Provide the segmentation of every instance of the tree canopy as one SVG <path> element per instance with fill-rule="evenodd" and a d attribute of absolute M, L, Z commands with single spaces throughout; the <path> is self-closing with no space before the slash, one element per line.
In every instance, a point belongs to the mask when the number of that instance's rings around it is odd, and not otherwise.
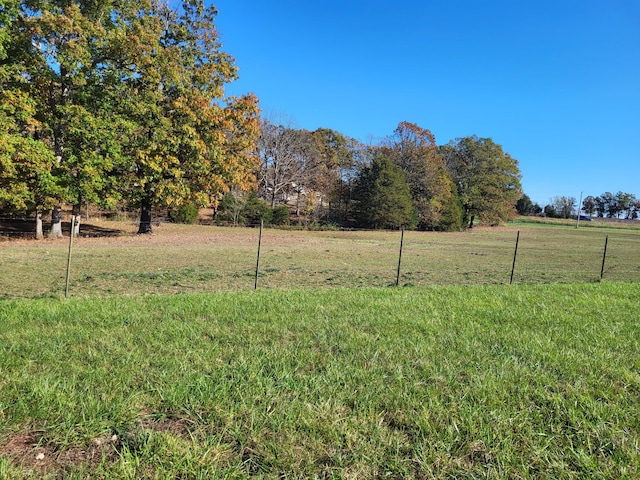
<path fill-rule="evenodd" d="M 393 136 L 386 141 L 383 149 L 406 174 L 414 204 L 418 213 L 418 227 L 424 230 L 459 230 L 463 224 L 463 213 L 457 191 L 440 154 L 433 135 L 430 131 L 408 122 L 401 122 L 396 129 Z"/>
<path fill-rule="evenodd" d="M 233 58 L 221 51 L 214 23 L 215 7 L 206 7 L 203 0 L 185 0 L 175 9 L 158 0 L 114 0 L 106 3 L 89 0 L 11 0 L 3 5 L 0 55 L 4 58 L 0 79 L 6 93 L 1 100 L 3 112 L 15 97 L 32 107 L 32 129 L 19 131 L 18 137 L 39 142 L 31 148 L 42 150 L 39 164 L 46 171 L 52 157 L 56 160 L 49 170 L 61 189 L 51 191 L 57 202 L 93 202 L 111 206 L 122 198 L 141 206 L 140 233 L 151 231 L 151 205 L 177 206 L 189 201 L 205 204 L 233 186 L 244 189 L 253 188 L 256 161 L 253 151 L 253 143 L 258 131 L 257 97 L 224 98 L 224 85 L 238 77 Z M 3 197 L 15 198 L 17 194 L 3 188 Z M 26 185 L 30 195 L 35 196 L 35 185 Z M 39 157 L 29 154 L 32 164 Z M 3 167 L 4 177 L 11 170 Z M 16 135 L 10 131 L 2 135 Z"/>
<path fill-rule="evenodd" d="M 489 138 L 479 138 L 475 135 L 456 139 L 440 149 L 447 167 L 456 185 L 465 213 L 471 228 L 476 216 L 490 224 L 495 224 L 510 219 L 515 213 L 515 205 L 522 194 L 520 180 L 521 176 L 517 160 L 503 151 L 502 146 L 494 142 Z"/>
<path fill-rule="evenodd" d="M 417 222 L 417 218 L 406 176 L 402 170 L 388 157 L 381 152 L 376 152 L 370 166 L 364 168 L 355 187 L 354 198 L 358 202 L 356 206 L 360 225 L 367 228 L 378 228 L 389 229 L 398 228 L 403 225 L 414 227 Z"/>
<path fill-rule="evenodd" d="M 77 215 L 81 205 L 91 203 L 108 209 L 122 204 L 140 209 L 140 233 L 152 232 L 152 208 L 179 209 L 223 203 L 237 221 L 241 202 L 230 201 L 232 196 L 256 191 L 248 200 L 265 200 L 273 210 L 294 198 L 296 217 L 314 218 L 350 226 L 396 228 L 402 224 L 425 230 L 457 230 L 479 218 L 490 225 L 509 219 L 521 194 L 519 163 L 489 138 L 463 137 L 439 148 L 431 131 L 410 122 L 401 122 L 393 133 L 376 145 L 367 146 L 330 128 L 307 131 L 261 118 L 255 95 L 225 97 L 225 86 L 239 75 L 234 59 L 222 49 L 215 26 L 217 11 L 202 0 L 165 1 L 161 0 L 1 0 L 0 5 L 0 210 L 11 212 L 55 211 L 58 222 L 61 204 L 72 204 Z M 606 200 L 607 215 L 631 214 L 635 199 L 618 195 L 616 203 Z M 288 217 L 282 205 L 278 215 Z"/>

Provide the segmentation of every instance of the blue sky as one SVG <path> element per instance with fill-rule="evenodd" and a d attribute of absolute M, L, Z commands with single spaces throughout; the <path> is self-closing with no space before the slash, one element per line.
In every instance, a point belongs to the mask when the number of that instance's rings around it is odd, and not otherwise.
<path fill-rule="evenodd" d="M 214 2 L 219 12 L 216 23 L 224 51 L 235 57 L 240 79 L 227 87 L 227 94 L 255 93 L 260 99 L 263 111 L 290 118 L 297 129 L 331 128 L 367 143 L 391 134 L 399 122 L 408 120 L 432 131 L 439 145 L 467 135 L 490 137 L 520 162 L 524 192 L 543 206 L 554 196 L 598 195 L 607 191 L 625 191 L 640 197 L 640 0 L 543 0 L 539 1 L 501 0 L 396 0 L 392 1 L 331 0 L 219 0 Z"/>

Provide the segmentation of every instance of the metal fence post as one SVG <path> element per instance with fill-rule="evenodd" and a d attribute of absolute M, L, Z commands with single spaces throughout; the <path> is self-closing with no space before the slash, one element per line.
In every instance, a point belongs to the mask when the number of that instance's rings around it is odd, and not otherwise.
<path fill-rule="evenodd" d="M 404 233 L 405 229 L 404 224 L 401 228 L 401 238 L 399 256 L 397 269 L 396 286 L 398 286 L 399 282 L 401 267 L 402 254 L 403 246 Z"/>
<path fill-rule="evenodd" d="M 259 235 L 259 239 L 257 257 L 255 273 L 254 290 L 258 289 L 257 288 L 259 271 L 260 256 L 263 227 L 263 219 L 261 219 L 260 226 Z"/>
<path fill-rule="evenodd" d="M 67 298 L 69 293 L 70 267 L 71 263 L 71 257 L 73 241 L 75 228 L 75 215 L 72 215 L 71 227 L 68 254 L 66 273 L 65 292 L 65 298 Z"/>
<path fill-rule="evenodd" d="M 513 279 L 516 262 L 518 248 L 520 231 L 518 229 L 517 234 L 514 255 L 513 260 L 511 273 L 510 280 L 510 286 L 513 282 Z"/>
<path fill-rule="evenodd" d="M 602 282 L 604 273 L 606 256 L 607 251 L 608 239 L 608 234 L 605 239 L 605 243 L 604 248 L 602 263 L 600 275 L 600 279 Z"/>

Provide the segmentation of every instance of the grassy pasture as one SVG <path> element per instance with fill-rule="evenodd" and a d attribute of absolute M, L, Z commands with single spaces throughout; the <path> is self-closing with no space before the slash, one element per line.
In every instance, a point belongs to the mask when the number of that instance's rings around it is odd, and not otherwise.
<path fill-rule="evenodd" d="M 400 285 L 457 285 L 509 283 L 517 230 L 521 231 L 514 283 L 555 283 L 591 282 L 599 280 L 605 237 L 610 236 L 604 279 L 612 281 L 640 281 L 640 228 L 622 228 L 618 225 L 594 222 L 578 229 L 571 224 L 518 222 L 506 227 L 482 228 L 456 233 L 405 232 Z M 249 290 L 253 288 L 259 229 L 164 224 L 155 228 L 156 234 L 151 237 L 134 235 L 135 226 L 127 222 L 104 222 L 92 225 L 89 231 L 114 232 L 120 236 L 95 238 L 79 237 L 74 240 L 71 270 L 70 294 L 75 297 L 156 293 L 178 293 Z M 260 289 L 359 287 L 395 285 L 400 239 L 400 232 L 360 231 L 311 232 L 266 229 L 263 236 L 259 283 Z M 0 242 L 0 298 L 59 296 L 64 294 L 68 239 L 35 241 L 24 240 Z"/>
<path fill-rule="evenodd" d="M 640 284 L 603 282 L 594 284 L 277 290 L 248 292 L 71 299 L 13 299 L 0 302 L 0 478 L 379 478 L 639 478 L 640 469 L 640 348 L 638 340 Z"/>

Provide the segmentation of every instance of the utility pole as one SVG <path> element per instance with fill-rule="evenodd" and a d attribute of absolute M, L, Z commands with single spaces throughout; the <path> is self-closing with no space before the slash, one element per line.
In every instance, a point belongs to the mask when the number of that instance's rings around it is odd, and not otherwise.
<path fill-rule="evenodd" d="M 580 198 L 577 209 L 577 213 L 576 218 L 577 218 L 576 227 L 577 229 L 579 227 L 580 217 L 581 207 L 582 201 L 582 197 L 583 193 L 581 190 L 580 197 Z"/>

